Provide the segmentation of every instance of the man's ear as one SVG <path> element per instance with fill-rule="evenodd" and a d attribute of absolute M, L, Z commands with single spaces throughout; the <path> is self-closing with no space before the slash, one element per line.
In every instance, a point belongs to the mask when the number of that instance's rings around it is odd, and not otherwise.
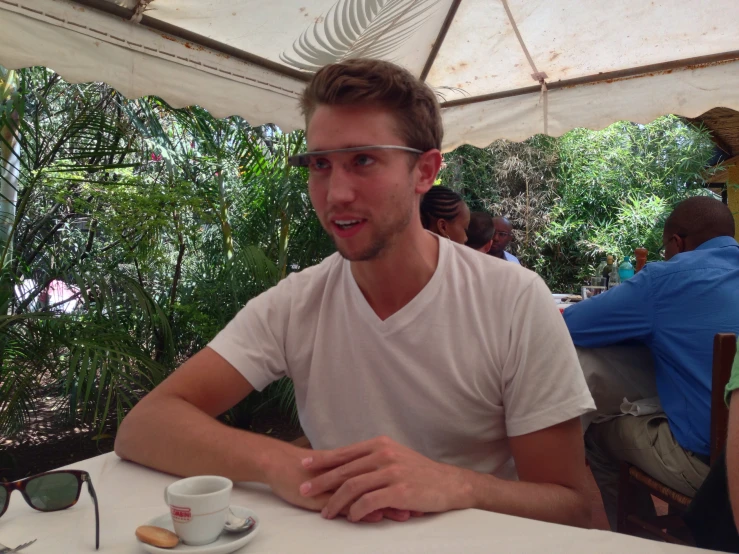
<path fill-rule="evenodd" d="M 675 239 L 675 242 L 679 253 L 684 253 L 687 249 L 686 239 L 678 235 L 674 235 Z"/>
<path fill-rule="evenodd" d="M 442 158 L 440 151 L 436 149 L 432 149 L 420 155 L 417 161 L 415 169 L 418 173 L 419 178 L 416 184 L 416 193 L 423 194 L 427 192 L 434 184 L 441 166 Z"/>
<path fill-rule="evenodd" d="M 493 241 L 491 238 L 482 248 L 481 246 L 480 251 L 484 253 L 488 253 L 490 250 L 492 246 Z"/>

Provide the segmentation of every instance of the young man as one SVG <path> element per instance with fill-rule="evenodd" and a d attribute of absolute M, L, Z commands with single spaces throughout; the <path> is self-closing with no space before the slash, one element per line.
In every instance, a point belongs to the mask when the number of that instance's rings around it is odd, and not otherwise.
<path fill-rule="evenodd" d="M 509 244 L 512 239 L 512 224 L 507 218 L 501 217 L 495 217 L 493 220 L 494 232 L 492 245 L 488 253 L 493 256 L 504 260 L 520 264 L 518 258 L 506 251 Z"/>
<path fill-rule="evenodd" d="M 598 359 L 605 361 L 600 368 L 590 366 L 597 351 L 580 350 L 580 358 L 600 413 L 605 405 L 619 406 L 625 395 L 631 402 L 645 398 L 643 391 L 651 389 L 646 398 L 658 396 L 663 411 L 639 417 L 627 416 L 591 425 L 585 435 L 587 452 L 592 471 L 601 491 L 611 526 L 615 528 L 619 467 L 622 460 L 635 465 L 656 479 L 692 498 L 709 472 L 712 359 L 713 337 L 718 332 L 739 332 L 739 246 L 734 238 L 735 227 L 731 210 L 717 199 L 700 196 L 681 201 L 665 222 L 663 240 L 666 263 L 650 263 L 635 276 L 609 291 L 565 310 L 564 318 L 576 347 L 587 349 L 611 348 Z M 647 493 L 634 500 L 643 515 L 652 515 L 655 509 Z M 630 361 L 626 355 L 632 344 L 640 345 L 639 355 Z M 645 346 L 651 353 L 654 371 L 644 367 L 650 356 L 642 353 Z"/>
<path fill-rule="evenodd" d="M 317 266 L 289 276 L 277 286 L 249 302 L 210 345 L 190 359 L 132 410 L 120 428 L 115 449 L 121 457 L 178 475 L 221 474 L 234 480 L 266 482 L 282 499 L 332 518 L 342 513 L 352 521 L 404 520 L 415 514 L 473 507 L 573 525 L 588 525 L 589 516 L 580 415 L 594 407 L 564 325 L 541 278 L 517 266 L 500 264 L 422 229 L 419 212 L 420 198 L 433 184 L 441 163 L 442 122 L 434 93 L 405 70 L 386 62 L 355 59 L 321 68 L 303 94 L 301 105 L 306 118 L 308 152 L 292 161 L 309 167 L 309 196 L 322 224 L 339 251 Z M 293 378 L 301 424 L 315 451 L 221 425 L 214 418 L 250 393 L 285 375 Z M 488 287 L 491 277 L 497 282 L 493 293 Z"/>

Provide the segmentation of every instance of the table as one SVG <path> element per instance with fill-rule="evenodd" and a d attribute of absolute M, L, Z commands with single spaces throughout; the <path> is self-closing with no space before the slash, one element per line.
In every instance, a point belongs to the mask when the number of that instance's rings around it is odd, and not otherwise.
<path fill-rule="evenodd" d="M 262 528 L 259 535 L 239 552 L 254 554 L 277 553 L 343 553 L 374 554 L 378 552 L 429 553 L 545 553 L 682 554 L 707 551 L 649 541 L 603 531 L 583 530 L 476 510 L 468 510 L 428 516 L 401 523 L 387 521 L 377 524 L 352 524 L 342 520 L 324 521 L 318 514 L 291 507 L 274 496 L 263 485 L 239 484 L 234 487 L 232 503 L 252 508 L 260 515 Z M 90 472 L 100 503 L 102 553 L 139 554 L 143 552 L 134 536 L 135 527 L 167 511 L 162 498 L 162 489 L 177 478 L 123 461 L 111 453 L 68 466 Z M 94 514 L 91 500 L 85 489 L 77 505 L 67 510 L 53 513 L 42 513 L 32 510 L 16 492 L 12 496 L 8 511 L 0 520 L 0 542 L 13 546 L 36 537 L 38 542 L 24 550 L 24 554 L 72 554 L 94 552 Z"/>
<path fill-rule="evenodd" d="M 576 304 L 578 302 L 569 300 L 576 295 L 560 293 L 553 293 L 552 296 L 561 314 L 565 309 Z"/>

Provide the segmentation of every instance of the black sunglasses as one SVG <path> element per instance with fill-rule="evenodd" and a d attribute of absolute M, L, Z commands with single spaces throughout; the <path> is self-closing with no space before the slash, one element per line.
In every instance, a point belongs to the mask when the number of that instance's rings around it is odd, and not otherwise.
<path fill-rule="evenodd" d="M 657 253 L 657 257 L 664 258 L 666 249 L 666 245 L 664 244 L 658 249 Z M 683 239 L 687 238 L 687 234 L 677 233 L 676 233 L 672 235 L 668 241 L 669 244 L 669 240 L 672 240 L 672 237 L 676 235 L 677 236 Z"/>
<path fill-rule="evenodd" d="M 99 514 L 97 497 L 88 472 L 79 470 L 59 470 L 40 474 L 10 483 L 0 483 L 0 517 L 6 512 L 9 504 L 9 497 L 14 490 L 19 490 L 26 501 L 32 508 L 44 512 L 52 512 L 66 509 L 76 504 L 82 491 L 83 482 L 87 483 L 88 491 L 94 502 L 96 523 L 96 549 L 99 549 Z"/>

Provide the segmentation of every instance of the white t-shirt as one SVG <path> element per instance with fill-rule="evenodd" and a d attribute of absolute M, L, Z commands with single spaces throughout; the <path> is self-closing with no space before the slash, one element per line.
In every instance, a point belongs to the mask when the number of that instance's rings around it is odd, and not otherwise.
<path fill-rule="evenodd" d="M 595 408 L 566 327 L 546 285 L 534 272 L 441 239 L 437 270 L 422 291 L 399 311 L 382 322 L 367 302 L 352 275 L 349 262 L 334 254 L 318 265 L 293 274 L 247 304 L 208 345 L 226 359 L 258 390 L 286 374 L 293 379 L 300 422 L 314 449 L 330 449 L 385 435 L 431 459 L 506 478 L 517 477 L 507 438 L 531 433 L 579 416 Z"/>

